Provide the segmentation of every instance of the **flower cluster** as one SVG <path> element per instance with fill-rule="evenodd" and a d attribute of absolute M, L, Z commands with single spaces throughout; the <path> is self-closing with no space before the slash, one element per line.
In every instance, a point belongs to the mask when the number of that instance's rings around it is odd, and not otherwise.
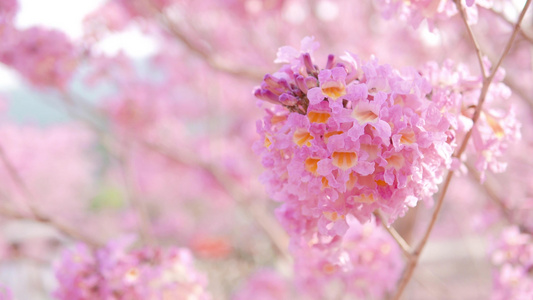
<path fill-rule="evenodd" d="M 55 292 L 55 297 L 66 300 L 111 299 L 190 299 L 206 300 L 212 299 L 206 291 L 206 278 L 195 270 L 190 252 L 185 249 L 172 248 L 164 250 L 157 248 L 148 248 L 129 252 L 125 249 L 129 243 L 121 240 L 98 250 L 91 250 L 86 245 L 80 244 L 69 251 L 65 252 L 60 263 L 56 269 L 56 276 L 60 285 Z"/>
<path fill-rule="evenodd" d="M 53 86 L 61 88 L 65 87 L 72 75 L 73 71 L 77 65 L 77 61 L 75 48 L 66 35 L 62 32 L 54 30 L 48 30 L 37 27 L 33 27 L 21 31 L 7 40 L 6 44 L 0 47 L 0 62 L 4 63 L 12 67 L 18 71 L 32 83 L 38 86 Z"/>
<path fill-rule="evenodd" d="M 348 221 L 350 227 L 342 241 L 338 239 L 332 241 L 329 247 L 302 245 L 293 252 L 295 260 L 295 273 L 296 281 L 301 290 L 313 296 L 312 299 L 340 299 L 340 295 L 351 295 L 358 299 L 382 299 L 386 292 L 390 292 L 394 288 L 402 270 L 402 259 L 399 247 L 387 232 L 381 227 L 376 227 L 376 222 L 362 224 L 350 217 Z"/>
<path fill-rule="evenodd" d="M 472 136 L 467 149 L 467 154 L 474 157 L 476 169 L 481 173 L 481 179 L 484 180 L 484 174 L 487 169 L 495 173 L 503 172 L 507 166 L 501 159 L 509 145 L 521 138 L 520 129 L 520 124 L 517 119 L 512 105 L 508 105 L 511 91 L 502 81 L 505 74 L 503 70 L 499 70 L 488 90 L 481 114 L 472 131 Z M 465 66 L 457 65 L 452 60 L 447 60 L 440 66 L 435 63 L 428 63 L 422 71 L 424 75 L 432 83 L 432 100 L 441 110 L 446 112 L 446 117 L 452 125 L 451 136 L 453 143 L 461 143 L 467 132 L 473 128 L 472 120 L 480 95 L 483 82 L 482 77 L 471 75 Z M 454 167 L 459 167 L 460 163 L 456 161 Z M 486 62 L 486 70 L 491 66 Z"/>
<path fill-rule="evenodd" d="M 501 238 L 496 244 L 492 252 L 492 262 L 498 268 L 494 271 L 493 278 L 494 289 L 492 299 L 498 300 L 509 299 L 533 299 L 533 240 L 530 234 L 521 233 L 517 227 L 511 227 L 505 229 L 502 234 Z"/>
<path fill-rule="evenodd" d="M 348 228 L 345 216 L 352 215 L 363 222 L 369 220 L 373 212 L 378 209 L 384 212 L 391 222 L 420 200 L 432 201 L 432 196 L 437 190 L 445 166 L 451 161 L 452 147 L 447 143 L 450 125 L 437 106 L 427 98 L 432 86 L 413 69 L 395 70 L 388 65 L 379 65 L 376 60 L 363 62 L 354 55 L 349 53 L 339 59 L 330 54 L 325 69 L 320 69 L 313 64 L 311 53 L 317 46 L 310 37 L 302 41 L 303 53 L 291 48 L 283 47 L 278 54 L 278 61 L 287 63 L 276 73 L 266 75 L 261 87 L 255 90 L 255 95 L 263 100 L 278 104 L 268 111 L 263 121 L 258 123 L 258 131 L 262 138 L 254 146 L 267 170 L 261 177 L 272 199 L 285 203 L 278 209 L 278 216 L 291 236 L 306 236 L 311 240 L 317 231 L 322 236 L 342 236 Z"/>

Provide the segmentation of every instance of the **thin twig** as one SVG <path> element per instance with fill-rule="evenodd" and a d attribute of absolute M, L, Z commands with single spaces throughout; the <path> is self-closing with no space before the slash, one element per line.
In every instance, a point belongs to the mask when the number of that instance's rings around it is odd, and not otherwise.
<path fill-rule="evenodd" d="M 396 230 L 395 228 L 391 226 L 387 226 L 387 222 L 381 213 L 382 212 L 376 211 L 374 213 L 376 217 L 378 217 L 382 224 L 382 225 L 389 233 L 395 240 L 402 250 L 403 254 L 408 258 L 412 257 L 411 256 L 412 250 L 410 246 Z"/>
<path fill-rule="evenodd" d="M 465 9 L 462 5 L 460 0 L 454 0 L 460 14 L 460 16 L 466 28 L 469 37 L 475 50 L 477 58 L 481 71 L 482 75 L 484 79 L 487 77 L 487 71 L 485 68 L 483 61 L 483 54 L 480 47 L 478 42 L 473 33 L 472 29 L 469 25 L 467 19 L 467 15 Z"/>
<path fill-rule="evenodd" d="M 191 51 L 201 58 L 204 61 L 212 68 L 214 69 L 237 77 L 244 78 L 255 81 L 261 81 L 266 73 L 255 69 L 243 66 L 239 66 L 217 57 L 210 51 L 201 46 L 197 43 L 181 30 L 177 24 L 175 24 L 167 14 L 156 7 L 149 1 L 144 0 L 142 4 L 144 8 L 149 9 L 162 26 L 165 29 L 169 32 Z"/>
<path fill-rule="evenodd" d="M 436 222 L 437 218 L 442 206 L 444 198 L 450 183 L 453 175 L 453 171 L 449 170 L 443 186 L 430 222 L 426 230 L 422 239 L 416 248 L 412 251 L 407 264 L 406 268 L 403 273 L 398 286 L 397 291 L 393 298 L 394 300 L 398 300 L 401 296 L 407 285 L 412 277 L 414 271 L 418 263 L 420 255 L 426 244 L 428 240 L 434 226 Z"/>
<path fill-rule="evenodd" d="M 485 9 L 492 13 L 511 26 L 515 25 L 515 23 L 505 17 L 502 13 L 497 11 L 493 8 L 487 8 Z M 532 43 L 533 45 L 533 36 L 530 36 L 528 32 L 526 32 L 520 25 L 519 30 L 519 32 L 524 39 L 530 43 Z"/>
<path fill-rule="evenodd" d="M 531 3 L 531 0 L 527 0 L 522 10 L 516 23 L 513 28 L 513 31 L 510 38 L 509 39 L 499 60 L 495 66 L 494 67 L 490 77 L 488 80 L 489 84 L 495 76 L 496 72 L 509 52 L 518 33 L 520 29 L 520 25 L 526 13 L 528 8 Z"/>

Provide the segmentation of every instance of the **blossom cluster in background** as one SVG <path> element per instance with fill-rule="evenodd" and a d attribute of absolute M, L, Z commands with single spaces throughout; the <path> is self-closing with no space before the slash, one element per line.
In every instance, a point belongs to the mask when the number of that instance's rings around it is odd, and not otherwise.
<path fill-rule="evenodd" d="M 375 222 L 361 224 L 356 220 L 348 217 L 349 228 L 342 240 L 337 239 L 330 242 L 328 246 L 312 244 L 303 244 L 291 251 L 295 259 L 295 280 L 302 293 L 310 295 L 314 298 L 325 299 L 335 299 L 341 297 L 355 297 L 375 299 L 381 299 L 388 293 L 393 292 L 395 285 L 401 274 L 403 264 L 399 247 L 383 228 L 376 226 Z"/>
<path fill-rule="evenodd" d="M 64 254 L 56 270 L 59 286 L 54 294 L 57 299 L 186 299 L 208 300 L 212 297 L 205 291 L 207 283 L 205 276 L 194 269 L 191 253 L 186 249 L 172 248 L 168 249 L 154 248 L 147 248 L 129 252 L 127 248 L 131 242 L 124 239 L 113 242 L 101 249 L 91 249 L 86 245 L 80 244 L 69 250 Z"/>
<path fill-rule="evenodd" d="M 513 106 L 508 103 L 511 93 L 510 89 L 502 81 L 505 75 L 503 70 L 499 70 L 498 74 L 487 92 L 487 99 L 480 117 L 473 130 L 469 151 L 469 155 L 474 157 L 474 166 L 481 174 L 482 180 L 487 169 L 493 172 L 499 173 L 504 171 L 507 164 L 502 160 L 509 145 L 519 140 L 521 136 L 520 129 L 520 123 L 517 121 Z M 423 72 L 432 83 L 432 99 L 439 109 L 445 111 L 452 124 L 454 134 L 453 139 L 459 142 L 472 127 L 472 118 L 481 90 L 482 78 L 471 74 L 465 66 L 456 66 L 453 62 L 448 60 L 441 67 L 432 62 L 426 66 Z M 458 160 L 454 166 L 460 168 Z"/>
<path fill-rule="evenodd" d="M 533 279 L 531 275 L 533 268 L 533 241 L 531 235 L 520 232 L 519 227 L 510 227 L 504 229 L 499 240 L 494 245 L 491 256 L 493 264 L 498 268 L 493 271 L 494 291 L 492 299 L 527 299 L 533 297 Z"/>

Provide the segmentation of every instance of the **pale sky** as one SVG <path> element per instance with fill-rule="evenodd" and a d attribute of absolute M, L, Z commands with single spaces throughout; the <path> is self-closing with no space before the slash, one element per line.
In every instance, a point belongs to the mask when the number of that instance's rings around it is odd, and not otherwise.
<path fill-rule="evenodd" d="M 73 38 L 79 38 L 82 34 L 82 29 L 81 22 L 83 18 L 87 13 L 92 11 L 104 3 L 104 0 L 27 0 L 19 0 L 20 9 L 15 24 L 20 28 L 25 28 L 37 25 L 42 25 L 46 27 L 61 30 Z"/>
<path fill-rule="evenodd" d="M 19 0 L 19 11 L 17 15 L 15 23 L 16 27 L 22 29 L 34 26 L 42 26 L 46 28 L 62 30 L 75 41 L 83 35 L 82 22 L 84 16 L 97 8 L 105 2 L 105 0 Z M 121 50 L 133 58 L 143 58 L 149 56 L 157 51 L 157 46 L 155 41 L 142 34 L 138 29 L 132 27 L 121 33 L 110 36 L 101 42 L 95 50 L 114 55 Z M 21 83 L 21 77 L 13 71 L 1 64 L 0 65 L 0 92 L 19 87 Z"/>

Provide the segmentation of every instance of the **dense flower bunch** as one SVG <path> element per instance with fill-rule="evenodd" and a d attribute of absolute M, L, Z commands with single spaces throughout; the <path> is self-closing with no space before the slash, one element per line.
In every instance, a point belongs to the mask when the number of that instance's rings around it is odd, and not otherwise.
<path fill-rule="evenodd" d="M 533 299 L 533 240 L 529 234 L 525 233 L 521 233 L 518 227 L 509 227 L 504 230 L 501 237 L 497 242 L 492 252 L 492 262 L 498 268 L 494 271 L 493 278 L 494 289 L 492 299 Z"/>
<path fill-rule="evenodd" d="M 291 236 L 307 236 L 310 240 L 317 231 L 323 236 L 343 235 L 348 228 L 345 216 L 352 215 L 363 222 L 369 220 L 373 212 L 378 209 L 388 215 L 390 223 L 420 200 L 432 201 L 431 197 L 437 190 L 437 184 L 442 180 L 442 170 L 450 161 L 452 149 L 447 142 L 450 124 L 438 108 L 427 98 L 432 86 L 413 69 L 406 69 L 401 72 L 386 65 L 379 65 L 375 59 L 369 62 L 362 62 L 355 55 L 347 54 L 339 59 L 330 54 L 325 69 L 320 69 L 312 63 L 311 52 L 318 46 L 309 38 L 302 42 L 303 54 L 291 48 L 281 48 L 278 54 L 278 61 L 287 63 L 276 73 L 267 75 L 255 94 L 259 98 L 276 104 L 258 124 L 258 131 L 262 139 L 253 146 L 267 169 L 262 178 L 272 199 L 285 203 L 278 209 L 278 215 Z"/>
<path fill-rule="evenodd" d="M 468 156 L 473 156 L 476 168 L 481 174 L 483 180 L 486 169 L 496 173 L 503 172 L 507 164 L 501 160 L 508 146 L 521 138 L 520 130 L 521 126 L 517 119 L 512 105 L 508 105 L 511 94 L 510 89 L 502 81 L 505 75 L 504 70 L 499 70 L 488 90 L 485 102 L 479 118 L 472 131 L 472 138 L 467 149 L 467 156 L 463 157 L 463 162 Z M 481 91 L 483 77 L 471 75 L 469 71 L 465 66 L 457 65 L 451 60 L 447 60 L 440 66 L 435 63 L 428 63 L 422 71 L 424 75 L 432 83 L 432 100 L 441 110 L 446 112 L 446 117 L 452 125 L 451 136 L 452 143 L 461 143 L 467 131 L 473 128 L 472 119 Z M 461 162 L 455 161 L 455 167 L 459 167 Z"/>
<path fill-rule="evenodd" d="M 206 278 L 194 269 L 192 256 L 188 250 L 176 248 L 163 249 L 157 248 L 147 248 L 129 252 L 126 248 L 128 244 L 123 241 L 119 241 L 97 250 L 92 250 L 82 243 L 69 251 L 65 252 L 60 263 L 56 269 L 56 276 L 60 285 L 54 294 L 57 299 L 73 300 L 92 299 L 190 299 L 206 300 L 211 298 L 205 290 L 206 286 Z"/>
<path fill-rule="evenodd" d="M 375 222 L 361 224 L 353 218 L 348 218 L 349 228 L 343 239 L 334 240 L 326 247 L 302 245 L 292 252 L 295 259 L 295 278 L 302 291 L 310 295 L 312 299 L 340 299 L 339 295 L 351 295 L 350 297 L 341 299 L 353 299 L 354 295 L 358 299 L 382 299 L 386 292 L 390 292 L 394 288 L 402 270 L 402 259 L 399 247 L 382 227 L 377 227 Z"/>

